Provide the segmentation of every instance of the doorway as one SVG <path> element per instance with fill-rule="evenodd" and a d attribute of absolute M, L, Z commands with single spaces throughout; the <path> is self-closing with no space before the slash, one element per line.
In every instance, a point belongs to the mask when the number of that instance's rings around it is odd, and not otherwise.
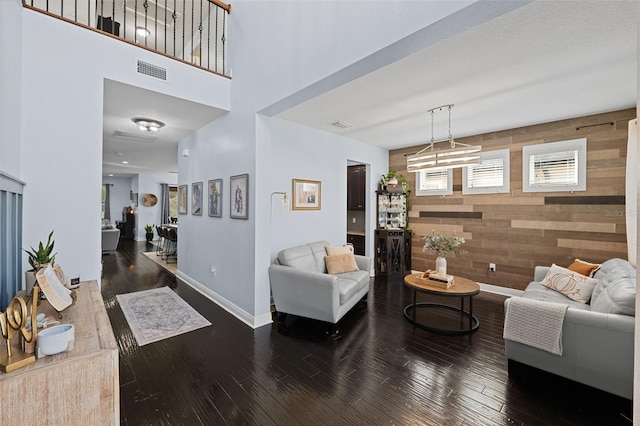
<path fill-rule="evenodd" d="M 353 245 L 355 254 L 366 255 L 366 226 L 368 198 L 366 189 L 367 187 L 367 166 L 361 163 L 349 161 L 347 167 L 347 209 L 346 213 L 347 217 L 347 243 Z"/>

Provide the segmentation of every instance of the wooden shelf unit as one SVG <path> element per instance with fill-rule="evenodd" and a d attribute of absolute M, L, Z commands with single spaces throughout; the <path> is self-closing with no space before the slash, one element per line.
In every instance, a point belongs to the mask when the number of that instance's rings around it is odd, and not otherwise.
<path fill-rule="evenodd" d="M 117 345 L 97 282 L 93 280 L 81 283 L 77 291 L 77 302 L 63 311 L 60 322 L 74 324 L 75 338 L 73 350 L 38 359 L 33 364 L 6 374 L 0 372 L 1 417 L 9 423 L 19 425 L 63 425 L 120 425 L 119 378 L 119 361 Z M 38 312 L 44 312 L 49 318 L 54 315 L 52 307 L 44 300 L 38 308 Z M 0 350 L 6 351 L 6 340 L 0 341 Z"/>

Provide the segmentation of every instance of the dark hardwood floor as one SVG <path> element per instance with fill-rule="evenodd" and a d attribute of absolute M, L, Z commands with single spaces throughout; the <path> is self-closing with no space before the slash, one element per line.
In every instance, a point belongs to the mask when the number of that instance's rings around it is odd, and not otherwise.
<path fill-rule="evenodd" d="M 626 425 L 631 414 L 630 401 L 526 367 L 518 368 L 515 378 L 508 375 L 502 337 L 504 297 L 483 292 L 474 299 L 474 313 L 480 320 L 480 329 L 471 336 L 446 336 L 415 328 L 403 317 L 402 309 L 412 298 L 399 279 L 375 279 L 367 301 L 359 304 L 341 321 L 337 336 L 326 335 L 327 324 L 290 316 L 283 327 L 274 324 L 253 330 L 140 253 L 154 248 L 131 240 L 122 240 L 117 253 L 104 256 L 103 296 L 120 351 L 121 422 L 126 425 L 212 425 L 235 424 L 260 425 L 334 424 L 347 425 L 415 424 L 428 425 Z M 141 347 L 136 344 L 115 295 L 168 285 L 214 325 Z"/>

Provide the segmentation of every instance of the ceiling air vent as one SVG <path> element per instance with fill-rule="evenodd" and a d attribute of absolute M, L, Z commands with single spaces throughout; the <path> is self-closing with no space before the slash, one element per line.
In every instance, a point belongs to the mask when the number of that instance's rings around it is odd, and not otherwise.
<path fill-rule="evenodd" d="M 164 68 L 139 60 L 137 62 L 137 73 L 142 74 L 155 78 L 165 81 L 167 80 L 167 70 Z"/>
<path fill-rule="evenodd" d="M 332 126 L 343 129 L 351 128 L 352 126 L 351 124 L 340 120 L 335 122 L 334 123 L 333 121 Z"/>
<path fill-rule="evenodd" d="M 136 133 L 132 133 L 116 130 L 113 135 L 114 137 L 127 140 L 138 142 L 153 142 L 159 139 L 155 136 L 150 136 Z"/>

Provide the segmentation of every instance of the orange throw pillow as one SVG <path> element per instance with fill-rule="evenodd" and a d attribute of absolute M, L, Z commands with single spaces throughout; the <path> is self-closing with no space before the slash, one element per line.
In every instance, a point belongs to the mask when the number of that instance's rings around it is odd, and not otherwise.
<path fill-rule="evenodd" d="M 358 271 L 359 269 L 355 260 L 355 256 L 351 253 L 344 253 L 346 254 L 341 254 L 329 256 L 325 256 L 325 261 L 328 273 L 329 274 L 339 274 L 341 273 Z"/>
<path fill-rule="evenodd" d="M 341 254 L 350 253 L 354 253 L 354 249 L 353 246 L 347 245 L 343 246 L 325 246 L 325 249 L 328 256 L 331 256 Z"/>
<path fill-rule="evenodd" d="M 583 261 L 579 259 L 576 259 L 575 262 L 570 265 L 567 269 L 579 273 L 588 277 L 593 277 L 593 276 L 601 266 L 600 264 L 596 264 Z"/>

